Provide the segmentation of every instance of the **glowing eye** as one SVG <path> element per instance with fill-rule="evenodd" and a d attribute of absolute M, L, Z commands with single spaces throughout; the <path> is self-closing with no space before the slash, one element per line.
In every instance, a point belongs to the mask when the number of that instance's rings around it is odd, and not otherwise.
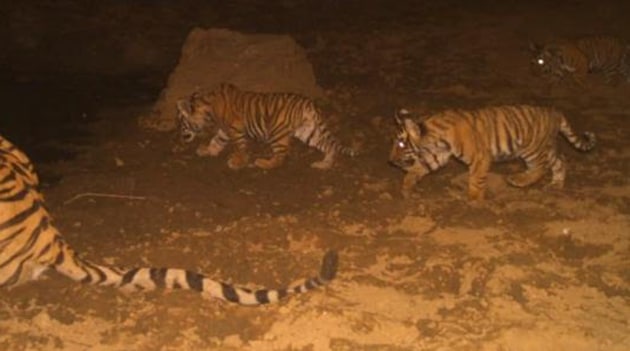
<path fill-rule="evenodd" d="M 544 61 L 542 58 L 538 58 L 540 59 L 537 59 L 537 63 L 540 65 L 544 65 L 545 62 Z"/>
<path fill-rule="evenodd" d="M 403 141 L 398 141 L 398 147 L 400 148 L 404 148 L 405 146 L 405 142 Z"/>

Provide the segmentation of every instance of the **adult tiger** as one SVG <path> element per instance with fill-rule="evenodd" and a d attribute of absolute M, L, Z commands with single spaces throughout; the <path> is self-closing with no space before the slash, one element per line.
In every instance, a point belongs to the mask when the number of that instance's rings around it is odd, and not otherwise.
<path fill-rule="evenodd" d="M 280 166 L 286 157 L 291 140 L 294 137 L 324 153 L 324 159 L 311 164 L 313 168 L 328 169 L 333 165 L 336 155 L 340 153 L 352 156 L 356 155 L 355 151 L 341 145 L 329 131 L 313 101 L 300 95 L 291 93 L 262 93 L 242 91 L 232 84 L 221 84 L 216 90 L 205 93 L 194 93 L 188 98 L 177 101 L 177 106 L 181 140 L 186 143 L 191 143 L 200 132 L 216 128 L 216 133 L 208 145 L 200 145 L 196 151 L 199 156 L 217 156 L 229 142 L 235 143 L 235 149 L 228 159 L 228 166 L 232 169 L 239 169 L 249 165 L 249 155 L 247 151 L 247 138 L 253 138 L 270 145 L 272 153 L 271 158 L 257 158 L 254 162 L 254 166 L 264 169 L 270 169 Z"/>
<path fill-rule="evenodd" d="M 270 290 L 264 289 L 253 291 L 212 280 L 201 274 L 182 269 L 164 268 L 142 268 L 122 269 L 100 265 L 80 257 L 73 251 L 53 225 L 50 215 L 45 208 L 43 196 L 38 190 L 38 177 L 34 171 L 34 167 L 26 155 L 6 139 L 0 136 L 0 288 L 9 288 L 28 281 L 37 279 L 44 270 L 51 268 L 73 280 L 85 283 L 134 290 L 152 290 L 157 288 L 194 290 L 208 297 L 213 297 L 244 305 L 259 305 L 277 301 L 288 295 L 305 292 L 328 283 L 336 276 L 338 255 L 333 251 L 328 251 L 324 257 L 319 276 L 307 279 L 302 283 L 290 288 Z"/>
<path fill-rule="evenodd" d="M 414 121 L 407 110 L 400 110 L 395 117 L 399 130 L 390 153 L 390 161 L 407 172 L 403 182 L 402 192 L 404 196 L 409 196 L 415 184 L 427 174 L 438 169 L 446 164 L 452 156 L 460 160 L 469 167 L 468 195 L 471 200 L 483 200 L 485 192 L 487 174 L 492 162 L 520 158 L 526 163 L 527 169 L 521 173 L 508 176 L 506 181 L 513 186 L 520 187 L 528 186 L 540 180 L 550 168 L 552 175 L 551 186 L 563 188 L 566 170 L 563 158 L 557 151 L 556 137 L 559 132 L 578 150 L 589 151 L 595 146 L 595 134 L 588 132 L 584 133 L 583 138 L 576 136 L 563 114 L 552 108 L 523 105 L 491 107 L 468 111 L 462 110 L 448 110 L 418 121 Z"/>
<path fill-rule="evenodd" d="M 609 84 L 619 77 L 621 77 L 630 83 L 630 46 L 616 37 L 599 35 L 584 37 L 577 40 L 564 40 L 543 45 L 530 43 L 530 49 L 533 55 L 532 64 L 537 72 L 547 76 L 553 82 L 559 81 L 569 77 L 580 86 L 584 86 L 586 77 L 590 73 L 602 73 Z"/>

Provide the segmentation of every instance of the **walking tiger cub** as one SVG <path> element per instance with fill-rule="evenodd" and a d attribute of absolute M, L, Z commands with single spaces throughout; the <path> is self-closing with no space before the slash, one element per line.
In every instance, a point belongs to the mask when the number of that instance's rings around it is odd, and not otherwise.
<path fill-rule="evenodd" d="M 264 289 L 253 291 L 212 280 L 203 275 L 186 270 L 169 268 L 142 268 L 122 269 L 100 265 L 83 258 L 73 251 L 53 225 L 51 217 L 45 208 L 43 196 L 38 190 L 38 177 L 34 171 L 34 167 L 26 155 L 6 139 L 0 136 L 0 288 L 9 288 L 36 278 L 46 269 L 51 268 L 73 280 L 95 285 L 110 286 L 128 290 L 179 289 L 194 290 L 207 297 L 212 297 L 244 305 L 259 305 L 277 301 L 288 295 L 302 293 L 329 283 L 336 275 L 338 255 L 333 251 L 328 251 L 324 257 L 319 276 L 307 279 L 302 283 L 290 288 L 272 290 Z"/>
<path fill-rule="evenodd" d="M 242 91 L 232 84 L 221 84 L 218 89 L 205 93 L 195 93 L 186 99 L 179 100 L 177 104 L 181 141 L 188 143 L 192 142 L 198 134 L 206 130 L 216 129 L 216 133 L 208 145 L 202 145 L 196 150 L 199 156 L 217 156 L 229 142 L 234 143 L 235 149 L 228 159 L 228 166 L 232 169 L 239 169 L 249 165 L 250 156 L 247 151 L 247 138 L 255 139 L 270 145 L 272 153 L 271 158 L 257 158 L 254 162 L 254 166 L 264 169 L 279 167 L 285 160 L 292 138 L 297 138 L 306 144 L 319 150 L 325 154 L 324 159 L 311 164 L 313 168 L 327 169 L 332 166 L 337 154 L 356 155 L 355 151 L 339 144 L 336 138 L 330 133 L 313 101 L 300 95 L 289 93 L 262 93 Z"/>
<path fill-rule="evenodd" d="M 544 74 L 553 82 L 559 81 L 570 77 L 578 86 L 584 86 L 586 78 L 589 73 L 602 73 L 609 84 L 619 77 L 630 83 L 630 46 L 618 38 L 609 36 L 589 36 L 576 40 L 564 40 L 559 42 L 542 45 L 531 43 L 530 47 L 533 57 L 532 62 L 537 72 Z"/>
<path fill-rule="evenodd" d="M 570 142 L 573 147 L 581 151 L 590 151 L 596 144 L 595 134 L 588 132 L 583 134 L 582 138 L 576 136 L 563 114 L 551 108 L 522 105 L 491 107 L 468 111 L 460 110 L 448 110 L 417 121 L 410 118 L 410 113 L 404 109 L 396 113 L 395 119 L 399 129 L 390 154 L 390 162 L 407 172 L 404 178 L 402 190 L 403 196 L 408 197 L 416 184 L 427 174 L 444 166 L 453 155 L 469 167 L 468 197 L 472 200 L 483 200 L 485 195 L 486 177 L 492 162 L 520 158 L 525 162 L 527 169 L 523 172 L 507 176 L 507 182 L 513 186 L 522 187 L 528 186 L 540 180 L 550 168 L 552 175 L 551 185 L 560 189 L 564 185 L 566 169 L 562 155 L 558 154 L 556 140 L 559 131 Z"/>

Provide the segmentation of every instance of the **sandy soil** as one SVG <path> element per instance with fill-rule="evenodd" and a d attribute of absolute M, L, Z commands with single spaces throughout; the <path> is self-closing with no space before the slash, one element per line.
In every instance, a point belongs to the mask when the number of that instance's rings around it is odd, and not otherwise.
<path fill-rule="evenodd" d="M 96 261 L 124 266 L 143 265 L 185 267 L 245 286 L 279 286 L 316 272 L 322 254 L 330 247 L 339 250 L 341 262 L 338 279 L 329 287 L 270 306 L 247 308 L 204 299 L 187 291 L 126 295 L 114 290 L 79 285 L 56 275 L 0 294 L 0 350 L 460 350 L 630 350 L 630 163 L 629 84 L 610 88 L 594 76 L 585 91 L 561 86 L 550 89 L 528 71 L 527 41 L 604 32 L 630 38 L 622 13 L 630 11 L 625 3 L 572 1 L 549 8 L 544 1 L 530 3 L 485 1 L 483 5 L 455 5 L 457 1 L 420 5 L 415 2 L 329 2 L 299 5 L 286 1 L 273 5 L 244 1 L 205 5 L 190 0 L 173 9 L 162 3 L 125 5 L 116 1 L 90 12 L 71 2 L 59 2 L 56 12 L 33 5 L 13 8 L 12 30 L 22 34 L 1 58 L 10 64 L 3 87 L 9 117 L 0 122 L 2 132 L 31 153 L 43 178 L 43 189 L 57 225 L 77 250 Z M 290 34 L 305 47 L 330 104 L 341 116 L 337 129 L 343 141 L 363 140 L 363 154 L 355 159 L 342 159 L 334 169 L 323 172 L 307 167 L 319 154 L 296 143 L 284 167 L 269 172 L 252 169 L 230 172 L 224 158 L 197 158 L 193 152 L 172 154 L 173 134 L 138 130 L 137 117 L 149 111 L 173 66 L 188 29 L 197 25 Z M 557 106 L 567 113 L 577 130 L 592 130 L 600 138 L 596 151 L 581 155 L 560 141 L 569 166 L 565 190 L 547 191 L 542 183 L 525 190 L 508 187 L 501 176 L 520 169 L 520 163 L 497 164 L 490 179 L 490 192 L 485 206 L 469 206 L 465 200 L 466 168 L 455 162 L 420 182 L 414 198 L 403 200 L 399 193 L 403 173 L 386 164 L 393 131 L 391 113 L 396 106 L 430 110 L 508 102 L 525 102 Z M 46 41 L 45 33 L 69 31 L 71 40 Z M 89 192 L 143 197 L 134 199 L 81 196 Z M 134 50 L 108 50 L 110 43 L 130 43 Z M 67 56 L 36 56 L 41 49 Z M 72 41 L 74 57 L 64 50 Z"/>

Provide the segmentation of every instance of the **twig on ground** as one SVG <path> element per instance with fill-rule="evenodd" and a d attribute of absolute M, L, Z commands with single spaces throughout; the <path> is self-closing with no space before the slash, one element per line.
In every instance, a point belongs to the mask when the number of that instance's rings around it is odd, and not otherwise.
<path fill-rule="evenodd" d="M 89 192 L 81 193 L 74 196 L 68 200 L 64 201 L 64 205 L 68 204 L 81 198 L 86 197 L 93 197 L 114 198 L 118 199 L 139 200 L 147 200 L 147 197 L 142 196 L 138 196 L 118 194 L 103 193 Z"/>

